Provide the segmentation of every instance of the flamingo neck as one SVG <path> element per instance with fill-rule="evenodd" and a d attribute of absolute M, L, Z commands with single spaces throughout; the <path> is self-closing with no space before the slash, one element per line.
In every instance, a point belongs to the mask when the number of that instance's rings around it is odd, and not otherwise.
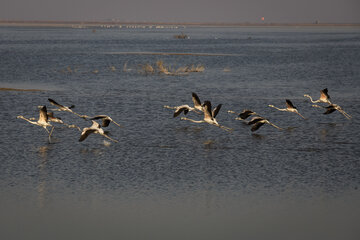
<path fill-rule="evenodd" d="M 280 111 L 289 111 L 287 109 L 283 109 L 276 107 L 272 105 L 270 105 L 268 106 L 276 109 Z"/>
<path fill-rule="evenodd" d="M 183 117 L 182 116 L 181 120 L 185 120 L 190 121 L 196 123 L 202 123 L 205 121 L 203 120 L 195 120 Z"/>

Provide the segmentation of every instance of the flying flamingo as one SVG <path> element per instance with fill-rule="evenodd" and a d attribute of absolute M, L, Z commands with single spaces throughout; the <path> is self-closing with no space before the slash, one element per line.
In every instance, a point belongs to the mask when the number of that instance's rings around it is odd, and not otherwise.
<path fill-rule="evenodd" d="M 245 109 L 240 113 L 236 113 L 235 111 L 229 110 L 228 109 L 228 113 L 237 114 L 238 116 L 238 117 L 234 119 L 239 120 L 244 120 L 248 118 L 249 116 L 253 115 L 257 115 L 257 113 L 247 109 Z"/>
<path fill-rule="evenodd" d="M 196 109 L 186 104 L 183 105 L 178 106 L 174 107 L 171 107 L 167 105 L 164 105 L 164 108 L 173 109 L 175 109 L 173 116 L 174 117 L 175 117 L 179 116 L 183 111 L 185 116 L 189 111 L 193 111 L 196 112 Z"/>
<path fill-rule="evenodd" d="M 57 107 L 58 107 L 58 109 L 54 109 L 54 110 L 59 111 L 64 111 L 72 113 L 82 118 L 84 118 L 84 116 L 77 113 L 71 110 L 76 106 L 72 105 L 70 107 L 62 105 L 58 103 L 54 100 L 50 98 L 48 98 L 48 101 L 53 105 Z"/>
<path fill-rule="evenodd" d="M 251 129 L 252 132 L 258 130 L 262 125 L 267 124 L 268 124 L 280 130 L 284 130 L 283 129 L 277 126 L 269 121 L 265 118 L 257 116 L 253 117 L 248 123 L 248 125 L 253 125 Z"/>
<path fill-rule="evenodd" d="M 107 135 L 101 127 L 100 124 L 93 120 L 92 121 L 92 126 L 84 128 L 79 139 L 79 142 L 81 142 L 83 141 L 92 133 L 98 134 L 103 136 L 115 142 L 119 142 L 118 141 L 111 138 Z"/>
<path fill-rule="evenodd" d="M 297 109 L 292 103 L 289 99 L 286 99 L 286 108 L 282 109 L 278 108 L 273 105 L 268 105 L 268 106 L 276 109 L 280 111 L 294 112 L 295 113 L 302 117 L 304 119 L 306 118 L 300 114 Z"/>
<path fill-rule="evenodd" d="M 179 116 L 183 111 L 185 116 L 188 112 L 193 111 L 199 114 L 203 111 L 200 99 L 199 98 L 196 93 L 193 92 L 192 95 L 192 99 L 194 106 L 195 107 L 190 107 L 190 106 L 186 104 L 174 107 L 171 107 L 167 105 L 164 105 L 164 108 L 173 109 L 175 109 L 175 111 L 173 115 L 173 117 L 175 117 Z"/>
<path fill-rule="evenodd" d="M 88 118 L 91 120 L 95 120 L 102 119 L 102 127 L 108 127 L 110 123 L 111 122 L 112 122 L 117 125 L 117 126 L 122 127 L 121 125 L 116 122 L 110 117 L 106 115 L 97 115 L 93 117 Z"/>
<path fill-rule="evenodd" d="M 328 94 L 328 89 L 326 88 L 322 90 L 320 90 L 320 98 L 318 100 L 314 101 L 312 98 L 312 97 L 307 94 L 304 95 L 304 97 L 308 97 L 312 103 L 326 103 L 331 104 L 330 100 L 330 96 Z"/>
<path fill-rule="evenodd" d="M 322 114 L 329 114 L 337 110 L 338 111 L 344 115 L 347 119 L 351 119 L 352 117 L 342 109 L 339 105 L 335 104 L 330 104 L 329 106 L 325 107 L 317 105 L 311 105 L 314 107 L 320 108 L 324 108 L 327 110 Z"/>
<path fill-rule="evenodd" d="M 54 128 L 49 122 L 47 112 L 46 106 L 39 106 L 39 118 L 37 121 L 33 121 L 29 119 L 28 119 L 21 115 L 17 116 L 17 118 L 26 120 L 28 122 L 32 124 L 37 125 L 44 128 L 47 132 L 49 135 L 49 143 L 51 140 L 50 138 Z M 47 127 L 52 127 L 51 131 L 48 130 Z"/>
<path fill-rule="evenodd" d="M 207 123 L 211 125 L 214 125 L 223 129 L 227 131 L 231 131 L 232 129 L 221 125 L 217 122 L 216 117 L 218 113 L 221 108 L 222 104 L 220 104 L 215 108 L 212 111 L 211 103 L 210 101 L 206 101 L 203 103 L 204 119 L 202 120 L 195 120 L 183 117 L 182 116 L 181 120 L 187 120 L 196 123 Z"/>

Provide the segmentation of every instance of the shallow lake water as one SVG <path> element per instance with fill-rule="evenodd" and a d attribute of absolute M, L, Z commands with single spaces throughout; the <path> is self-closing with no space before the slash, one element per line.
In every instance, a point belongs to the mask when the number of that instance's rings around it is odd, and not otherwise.
<path fill-rule="evenodd" d="M 311 27 L 227 28 L 196 27 L 180 29 L 90 29 L 15 27 L 0 27 L 0 87 L 30 91 L 14 91 L 7 89 L 0 91 L 1 128 L 0 149 L 0 239 L 282 239 L 358 239 L 360 235 L 358 225 L 360 218 L 360 147 L 360 96 L 360 28 Z M 45 130 L 16 117 L 20 115 L 37 118 L 39 104 L 52 110 L 48 97 L 66 106 L 75 105 L 74 112 L 89 115 L 106 114 L 122 125 L 122 129 L 111 123 L 107 130 L 118 143 L 114 143 L 98 135 L 90 135 L 84 142 L 78 142 L 80 131 L 55 124 L 50 144 Z M 217 118 L 219 123 L 234 130 L 230 133 L 209 124 L 198 124 L 172 117 L 173 111 L 162 106 L 192 105 L 191 92 L 196 92 L 202 101 L 209 100 L 214 105 L 223 104 Z M 284 131 L 265 125 L 255 132 L 226 111 L 240 112 L 247 107 L 284 129 Z M 353 117 L 349 121 L 339 111 L 324 116 L 325 109 L 313 108 L 304 93 L 318 99 L 323 88 L 328 88 L 332 102 L 340 106 Z M 170 75 L 144 72 L 142 66 L 148 64 L 154 67 L 157 61 L 174 70 L 187 66 L 204 66 L 204 71 Z M 70 113 L 54 111 L 63 121 L 84 128 L 92 124 Z M 291 100 L 306 120 L 293 113 L 278 111 L 267 106 L 271 104 L 285 109 L 285 99 Z M 181 31 L 189 35 L 190 39 L 175 39 L 174 35 Z M 199 120 L 203 117 L 191 112 L 186 116 Z"/>

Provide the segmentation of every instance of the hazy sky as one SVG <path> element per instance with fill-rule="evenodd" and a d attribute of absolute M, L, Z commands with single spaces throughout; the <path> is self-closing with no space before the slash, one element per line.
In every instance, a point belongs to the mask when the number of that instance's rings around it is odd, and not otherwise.
<path fill-rule="evenodd" d="M 77 20 L 107 20 L 115 18 L 124 21 L 149 21 L 172 22 L 261 22 L 261 17 L 265 17 L 265 22 L 292 23 L 316 22 L 314 21 L 333 23 L 360 23 L 360 0 L 0 0 L 0 20 Z"/>

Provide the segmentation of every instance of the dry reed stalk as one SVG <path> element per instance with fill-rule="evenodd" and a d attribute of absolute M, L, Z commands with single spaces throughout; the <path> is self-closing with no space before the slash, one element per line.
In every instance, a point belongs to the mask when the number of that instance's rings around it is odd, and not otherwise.
<path fill-rule="evenodd" d="M 205 68 L 203 65 L 199 64 L 200 65 L 196 66 L 195 70 L 197 71 L 195 72 L 202 72 L 206 69 Z"/>
<path fill-rule="evenodd" d="M 127 64 L 127 63 L 126 61 L 123 67 L 123 71 L 126 72 L 128 71 Z"/>
<path fill-rule="evenodd" d="M 138 71 L 145 74 L 154 74 L 155 70 L 154 70 L 153 66 L 149 65 L 151 64 L 145 63 L 147 64 L 140 65 L 141 68 L 142 69 Z"/>
<path fill-rule="evenodd" d="M 171 74 L 169 70 L 163 65 L 163 61 L 159 60 L 156 62 L 157 68 L 158 68 L 160 73 L 165 73 L 163 74 L 169 75 Z"/>
<path fill-rule="evenodd" d="M 187 67 L 186 72 L 202 72 L 206 69 L 205 68 L 203 65 L 199 64 L 196 66 L 193 64 L 189 67 Z"/>

